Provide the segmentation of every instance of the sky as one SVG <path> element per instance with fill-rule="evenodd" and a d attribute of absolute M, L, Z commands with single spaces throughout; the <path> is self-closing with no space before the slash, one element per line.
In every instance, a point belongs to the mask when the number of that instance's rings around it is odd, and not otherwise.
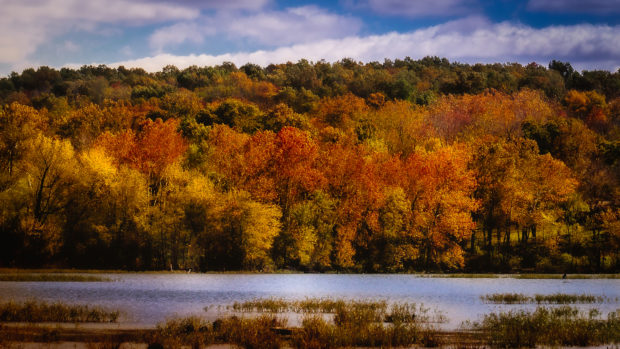
<path fill-rule="evenodd" d="M 192 65 L 215 65 L 228 61 L 240 66 L 248 62 L 265 66 L 272 63 L 296 62 L 301 59 L 334 62 L 346 58 L 367 62 L 409 57 L 419 59 L 428 56 L 437 56 L 461 63 L 538 63 L 545 66 L 553 59 L 570 62 L 576 69 L 617 71 L 620 67 L 620 0 L 313 0 L 0 0 L 0 76 L 6 76 L 12 72 L 43 65 L 57 68 L 104 64 L 113 67 L 139 67 L 151 72 L 159 70 L 169 64 L 182 69 Z"/>

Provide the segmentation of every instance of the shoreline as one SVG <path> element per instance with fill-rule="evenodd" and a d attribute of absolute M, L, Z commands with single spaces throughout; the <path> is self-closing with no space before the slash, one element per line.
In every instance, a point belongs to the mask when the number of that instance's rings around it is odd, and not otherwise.
<path fill-rule="evenodd" d="M 5 342 L 0 341 L 0 348 L 3 344 L 10 344 L 37 343 L 44 344 L 69 342 L 74 343 L 98 344 L 103 343 L 120 343 L 147 345 L 153 343 L 150 339 L 154 338 L 157 332 L 157 327 L 143 326 L 132 324 L 114 323 L 110 324 L 100 323 L 0 323 L 0 336 Z M 435 335 L 442 341 L 440 347 L 449 346 L 485 346 L 484 334 L 476 331 L 437 331 Z M 273 332 L 284 340 L 290 339 L 291 333 L 302 329 L 299 327 L 288 327 L 284 328 L 271 328 Z M 203 347 L 210 348 L 238 347 L 231 343 L 215 343 Z"/>
<path fill-rule="evenodd" d="M 528 279 L 620 279 L 620 273 L 576 273 L 572 274 L 554 273 L 489 273 L 485 272 L 481 273 L 476 272 L 472 273 L 459 272 L 451 273 L 428 273 L 422 272 L 400 273 L 384 273 L 342 272 L 333 271 L 323 272 L 307 272 L 295 270 L 279 270 L 266 272 L 254 271 L 208 271 L 204 272 L 196 271 L 174 270 L 145 270 L 139 271 L 111 269 L 79 269 L 57 268 L 36 268 L 32 269 L 22 268 L 0 268 L 0 275 L 4 274 L 8 275 L 13 274 L 121 274 L 168 275 L 289 275 L 302 275 L 306 274 L 315 275 L 407 275 L 420 277 L 437 278 L 505 278 Z"/>
<path fill-rule="evenodd" d="M 112 326 L 81 326 L 85 324 L 50 323 L 42 324 L 29 324 L 23 323 L 15 324 L 0 323 L 0 348 L 28 348 L 32 349 L 47 348 L 63 349 L 68 348 L 95 348 L 100 347 L 105 348 L 111 345 L 116 348 L 133 349 L 147 349 L 149 345 L 155 343 L 148 339 L 154 338 L 157 328 L 109 328 Z M 476 331 L 438 331 L 436 334 L 440 341 L 438 348 L 489 348 L 489 344 L 485 340 L 484 334 Z M 230 343 L 215 343 L 200 346 L 200 348 L 211 349 L 221 349 L 238 348 L 238 344 Z M 618 348 L 618 342 L 592 346 L 572 346 L 566 347 L 575 349 Z M 286 344 L 288 330 L 294 331 L 299 328 L 274 329 L 274 332 L 283 338 Z M 420 345 L 413 345 L 401 348 L 425 348 Z M 289 345 L 284 345 L 283 348 L 293 348 Z M 114 324 L 122 327 L 126 324 Z M 551 346 L 539 346 L 544 349 Z M 183 347 L 191 348 L 190 344 Z M 96 325 L 108 325 L 106 324 L 92 324 Z"/>

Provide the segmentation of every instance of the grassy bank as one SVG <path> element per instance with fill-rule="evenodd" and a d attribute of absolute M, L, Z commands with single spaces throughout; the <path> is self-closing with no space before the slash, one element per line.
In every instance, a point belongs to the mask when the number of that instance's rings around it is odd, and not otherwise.
<path fill-rule="evenodd" d="M 571 294 L 565 294 L 559 293 L 547 295 L 537 294 L 533 296 L 527 296 L 522 294 L 512 293 L 498 293 L 494 294 L 489 294 L 480 297 L 484 302 L 498 304 L 526 304 L 530 303 L 543 304 L 582 304 L 601 303 L 607 300 L 605 297 L 583 294 L 579 295 Z"/>
<path fill-rule="evenodd" d="M 112 311 L 99 307 L 92 307 L 84 305 L 69 305 L 61 303 L 50 303 L 32 301 L 22 303 L 12 302 L 8 302 L 0 304 L 0 322 L 97 322 L 101 323 L 106 322 L 116 322 L 120 316 L 120 311 Z"/>
<path fill-rule="evenodd" d="M 495 347 L 508 347 L 512 348 L 525 347 L 534 347 L 538 345 L 560 346 L 587 346 L 607 344 L 620 342 L 620 309 L 610 314 L 605 320 L 597 310 L 584 313 L 573 307 L 565 306 L 556 308 L 539 307 L 533 312 L 521 310 L 495 313 L 485 315 L 481 322 L 472 324 L 472 328 L 479 331 L 485 335 L 488 344 Z"/>

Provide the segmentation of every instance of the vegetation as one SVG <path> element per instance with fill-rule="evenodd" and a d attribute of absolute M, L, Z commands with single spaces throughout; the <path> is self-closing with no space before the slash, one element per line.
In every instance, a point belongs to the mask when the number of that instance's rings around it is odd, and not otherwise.
<path fill-rule="evenodd" d="M 536 347 L 537 345 L 586 346 L 614 343 L 620 342 L 620 310 L 609 314 L 605 321 L 597 310 L 592 310 L 587 314 L 582 313 L 578 309 L 566 306 L 556 308 L 538 307 L 534 312 L 522 311 L 513 311 L 489 314 L 479 323 L 474 324 L 474 328 L 485 332 L 488 336 L 488 344 L 497 347 L 508 347 L 512 348 L 529 347 Z"/>
<path fill-rule="evenodd" d="M 311 299 L 295 302 L 290 302 L 274 299 L 267 299 L 234 304 L 231 308 L 236 311 L 264 311 L 275 313 L 291 310 L 303 313 L 304 317 L 300 328 L 285 328 L 286 322 L 272 314 L 246 318 L 234 316 L 217 320 L 211 323 L 195 317 L 172 320 L 159 326 L 154 341 L 168 345 L 191 345 L 196 346 L 214 343 L 232 343 L 247 348 L 278 348 L 287 343 L 297 348 L 327 348 L 361 346 L 374 347 L 388 347 L 421 344 L 428 346 L 437 346 L 439 342 L 438 331 L 426 323 L 427 317 L 419 316 L 422 309 L 410 304 L 394 304 L 389 313 L 385 312 L 388 308 L 385 302 L 347 301 L 340 300 L 330 301 L 323 299 Z M 333 313 L 332 317 L 325 317 L 322 313 Z"/>
<path fill-rule="evenodd" d="M 31 301 L 20 303 L 12 302 L 0 303 L 0 322 L 116 322 L 120 314 L 120 311 L 111 311 L 98 307 L 92 307 L 84 305 L 69 305 L 61 303 L 55 303 L 51 304 L 43 302 Z"/>
<path fill-rule="evenodd" d="M 514 293 L 508 293 L 504 294 L 490 294 L 481 297 L 483 301 L 491 303 L 508 304 L 523 304 L 527 303 L 548 304 L 560 304 L 583 303 L 600 303 L 606 300 L 605 297 L 583 294 L 579 295 L 565 294 L 559 293 L 547 295 L 537 294 L 532 297 Z"/>
<path fill-rule="evenodd" d="M 171 66 L 151 75 L 140 69 L 85 66 L 78 69 L 31 68 L 0 79 L 0 267 L 41 267 L 140 270 L 281 270 L 367 272 L 440 272 L 615 273 L 620 271 L 620 137 L 620 72 L 574 71 L 568 63 L 553 61 L 548 68 L 533 64 L 461 64 L 434 57 L 362 64 L 347 59 L 334 63 L 304 61 L 261 67 L 255 65 L 176 68 Z"/>
<path fill-rule="evenodd" d="M 385 301 L 330 299 L 332 298 L 307 298 L 303 300 L 291 301 L 279 298 L 261 298 L 243 302 L 236 302 L 226 308 L 235 312 L 253 312 L 282 313 L 289 312 L 306 314 L 336 314 L 336 319 L 342 314 L 346 313 L 350 310 L 360 314 L 364 313 L 372 315 L 376 322 L 388 322 L 392 323 L 401 322 L 441 322 L 445 321 L 444 315 L 438 314 L 429 315 L 429 309 L 424 307 L 422 304 L 418 305 L 414 303 L 395 303 L 390 305 Z"/>
<path fill-rule="evenodd" d="M 174 319 L 158 326 L 157 330 L 150 342 L 161 343 L 166 347 L 177 347 L 183 345 L 191 345 L 195 347 L 216 343 L 228 343 L 235 344 L 248 349 L 257 348 L 280 348 L 284 340 L 271 329 L 285 326 L 285 321 L 269 315 L 254 318 L 247 318 L 231 317 L 217 320 L 212 323 L 196 317 Z"/>

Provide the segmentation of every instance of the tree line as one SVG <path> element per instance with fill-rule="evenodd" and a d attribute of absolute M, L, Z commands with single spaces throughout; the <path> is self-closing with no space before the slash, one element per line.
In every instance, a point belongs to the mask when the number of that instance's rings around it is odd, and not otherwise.
<path fill-rule="evenodd" d="M 238 68 L 232 62 L 212 67 L 192 67 L 182 70 L 169 66 L 154 74 L 138 69 L 87 66 L 77 69 L 40 67 L 0 78 L 0 265 L 24 267 L 46 266 L 140 270 L 191 268 L 195 270 L 277 270 L 376 272 L 460 271 L 616 272 L 620 270 L 620 168 L 620 72 L 575 71 L 568 62 L 551 61 L 550 66 L 510 64 L 465 65 L 434 57 L 365 63 L 345 59 L 335 63 L 301 61 L 264 67 L 248 64 Z"/>

